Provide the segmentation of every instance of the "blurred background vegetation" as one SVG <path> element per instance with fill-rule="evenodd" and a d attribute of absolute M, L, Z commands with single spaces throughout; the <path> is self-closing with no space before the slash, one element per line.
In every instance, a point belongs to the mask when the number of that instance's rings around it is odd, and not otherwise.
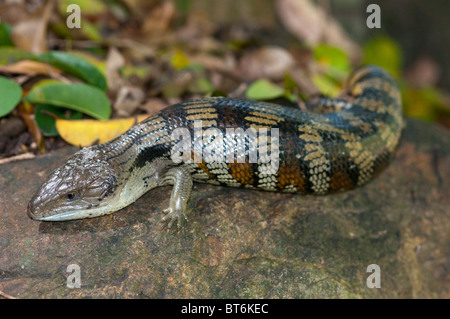
<path fill-rule="evenodd" d="M 426 2 L 417 0 L 375 1 L 345 0 L 340 1 L 318 0 L 166 0 L 68 0 L 50 1 L 1 0 L 0 5 L 0 152 L 0 158 L 47 151 L 67 144 L 87 145 L 109 139 L 111 131 L 119 134 L 133 124 L 129 117 L 140 119 L 169 105 L 186 99 L 219 95 L 272 101 L 304 107 L 303 101 L 317 94 L 340 96 L 347 75 L 356 66 L 367 63 L 381 65 L 396 77 L 402 90 L 405 115 L 450 128 L 450 73 L 448 59 L 450 37 L 448 17 L 450 2 L 445 0 Z M 369 29 L 366 24 L 368 16 L 367 5 L 377 3 L 381 9 L 381 28 Z M 74 21 L 73 11 L 67 10 L 70 4 L 78 4 L 81 14 L 81 28 L 68 28 L 67 21 Z M 111 118 L 128 120 L 103 121 Z"/>

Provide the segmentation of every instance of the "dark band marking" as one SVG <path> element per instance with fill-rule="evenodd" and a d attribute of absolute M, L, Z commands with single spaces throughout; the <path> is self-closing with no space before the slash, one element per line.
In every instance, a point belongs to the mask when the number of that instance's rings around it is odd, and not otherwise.
<path fill-rule="evenodd" d="M 151 162 L 156 159 L 166 157 L 170 155 L 171 145 L 169 144 L 158 144 L 153 146 L 147 147 L 143 149 L 139 152 L 139 154 L 129 169 L 130 173 L 136 168 L 141 168 L 145 166 L 148 162 Z"/>

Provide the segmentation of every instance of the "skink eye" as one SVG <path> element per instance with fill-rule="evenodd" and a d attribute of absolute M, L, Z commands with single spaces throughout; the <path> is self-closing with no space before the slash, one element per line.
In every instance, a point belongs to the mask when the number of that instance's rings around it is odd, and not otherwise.
<path fill-rule="evenodd" d="M 76 198 L 76 194 L 74 193 L 68 193 L 67 195 L 67 199 L 68 201 L 72 201 Z"/>

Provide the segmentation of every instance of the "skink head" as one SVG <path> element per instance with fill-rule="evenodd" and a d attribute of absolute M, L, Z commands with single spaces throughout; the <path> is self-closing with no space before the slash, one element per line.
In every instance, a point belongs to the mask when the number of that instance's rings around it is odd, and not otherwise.
<path fill-rule="evenodd" d="M 106 161 L 102 152 L 94 145 L 93 147 L 85 148 L 78 152 L 62 166 L 54 171 L 47 180 L 34 195 L 28 205 L 28 214 L 32 219 L 46 221 L 62 221 L 89 217 L 93 217 L 105 214 L 108 206 L 108 202 L 116 195 L 117 179 L 115 169 Z"/>

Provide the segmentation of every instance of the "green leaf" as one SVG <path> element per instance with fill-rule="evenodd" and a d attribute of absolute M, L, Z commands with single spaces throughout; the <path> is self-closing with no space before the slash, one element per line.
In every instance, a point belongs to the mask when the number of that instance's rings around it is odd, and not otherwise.
<path fill-rule="evenodd" d="M 338 96 L 341 90 L 339 86 L 333 81 L 331 79 L 324 75 L 318 74 L 314 74 L 312 79 L 314 83 L 322 94 L 333 97 Z"/>
<path fill-rule="evenodd" d="M 67 44 L 68 42 L 68 47 L 70 44 L 70 40 L 73 40 L 73 37 L 70 31 L 74 29 L 70 29 L 67 27 L 67 23 L 64 19 L 63 21 L 56 21 L 50 24 L 50 30 L 59 38 L 64 38 Z M 66 16 L 67 12 L 63 15 Z"/>
<path fill-rule="evenodd" d="M 436 88 L 430 87 L 420 89 L 412 88 L 407 87 L 403 90 L 402 95 L 404 110 L 403 110 L 405 115 L 413 117 L 418 118 L 425 121 L 432 122 L 436 121 L 439 117 L 442 110 L 446 110 L 443 94 Z"/>
<path fill-rule="evenodd" d="M 125 66 L 119 69 L 120 73 L 125 79 L 129 80 L 135 77 L 139 79 L 144 79 L 150 74 L 150 70 L 148 67 L 134 66 Z"/>
<path fill-rule="evenodd" d="M 226 92 L 220 90 L 214 89 L 216 90 L 209 91 L 209 92 L 205 94 L 205 97 L 226 97 L 228 96 Z"/>
<path fill-rule="evenodd" d="M 175 0 L 175 6 L 177 10 L 178 11 L 183 14 L 187 14 L 189 11 L 190 6 L 191 8 L 191 2 L 188 0 Z"/>
<path fill-rule="evenodd" d="M 61 108 L 46 104 L 38 104 L 35 110 L 35 119 L 37 124 L 42 131 L 45 136 L 58 136 L 59 134 L 56 128 L 55 121 L 55 116 L 59 118 L 66 119 L 72 119 L 74 120 L 82 118 L 82 113 L 75 111 L 70 111 Z"/>
<path fill-rule="evenodd" d="M 32 59 L 35 57 L 32 53 L 11 47 L 1 47 L 0 50 L 0 65 L 6 65 L 10 64 L 26 59 Z"/>
<path fill-rule="evenodd" d="M 14 46 L 14 45 L 10 37 L 11 30 L 11 26 L 8 25 L 4 23 L 0 23 L 0 46 Z"/>
<path fill-rule="evenodd" d="M 100 56 L 106 54 L 100 49 L 97 50 L 93 47 L 86 47 L 85 51 L 72 52 L 71 54 L 72 54 L 85 60 L 89 63 L 93 65 L 95 67 L 101 72 L 104 77 L 106 77 L 107 70 L 106 64 L 107 64 L 105 60 L 99 59 L 93 56 L 93 55 Z M 93 53 L 91 54 L 88 53 Z"/>
<path fill-rule="evenodd" d="M 79 29 L 84 36 L 85 37 L 90 40 L 99 42 L 102 41 L 102 36 L 99 30 L 99 27 L 85 19 L 83 20 L 82 21 L 82 27 L 83 28 Z"/>
<path fill-rule="evenodd" d="M 22 88 L 15 82 L 5 77 L 0 76 L 0 118 L 10 113 L 16 106 L 19 102 L 21 98 L 22 94 Z"/>
<path fill-rule="evenodd" d="M 364 55 L 363 62 L 365 64 L 374 64 L 379 66 L 385 69 L 391 73 L 394 77 L 399 77 L 401 72 L 402 58 L 403 60 L 401 48 L 395 41 L 388 37 L 376 37 L 366 43 L 363 48 Z"/>
<path fill-rule="evenodd" d="M 248 88 L 246 92 L 246 97 L 250 99 L 257 100 L 268 100 L 283 96 L 285 94 L 285 90 L 272 82 L 265 79 L 259 79 L 251 84 Z"/>
<path fill-rule="evenodd" d="M 289 93 L 295 92 L 293 91 L 298 88 L 297 84 L 290 74 L 288 73 L 290 72 L 286 72 L 285 74 L 283 83 L 286 91 Z"/>
<path fill-rule="evenodd" d="M 45 78 L 34 84 L 32 88 L 35 89 L 39 87 L 39 86 L 46 85 L 50 83 L 57 83 L 59 84 L 64 83 L 58 80 L 50 78 Z"/>
<path fill-rule="evenodd" d="M 99 15 L 103 13 L 107 10 L 107 6 L 103 1 L 99 0 L 60 0 L 58 1 L 59 9 L 60 13 L 64 16 L 68 15 L 67 11 L 67 7 L 72 4 L 75 4 L 79 6 L 82 13 L 92 15 L 94 16 Z"/>
<path fill-rule="evenodd" d="M 343 72 L 350 72 L 351 66 L 349 58 L 345 52 L 339 48 L 325 44 L 321 44 L 314 48 L 313 54 L 316 61 L 320 63 L 325 64 L 331 66 L 336 69 Z"/>
<path fill-rule="evenodd" d="M 191 93 L 198 94 L 202 94 L 213 91 L 214 88 L 213 85 L 205 76 L 201 76 L 196 79 L 192 82 L 190 84 L 188 88 L 188 89 Z"/>
<path fill-rule="evenodd" d="M 75 55 L 69 53 L 56 51 L 52 51 L 39 55 L 37 58 L 38 61 L 44 62 L 49 64 L 62 70 L 67 73 L 75 76 L 94 86 L 98 87 L 104 91 L 107 89 L 107 83 L 106 79 L 99 69 L 85 59 Z"/>
<path fill-rule="evenodd" d="M 33 87 L 25 99 L 29 102 L 35 104 L 42 103 L 60 107 L 64 107 L 73 110 L 81 112 L 97 119 L 108 119 L 111 114 L 111 106 L 109 101 L 104 92 L 97 88 L 86 84 L 47 83 Z"/>

